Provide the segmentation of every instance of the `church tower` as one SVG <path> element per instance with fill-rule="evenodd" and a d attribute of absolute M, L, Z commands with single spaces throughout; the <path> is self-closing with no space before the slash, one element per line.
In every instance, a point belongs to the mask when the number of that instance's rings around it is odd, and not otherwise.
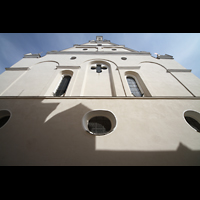
<path fill-rule="evenodd" d="M 190 70 L 185 68 L 175 61 L 172 55 L 159 55 L 155 58 L 149 52 L 133 50 L 122 45 L 115 44 L 97 35 L 96 39 L 84 44 L 75 44 L 70 48 L 59 51 L 48 51 L 45 56 L 30 53 L 25 54 L 23 58 L 0 75 L 0 165 L 200 165 L 200 81 Z"/>

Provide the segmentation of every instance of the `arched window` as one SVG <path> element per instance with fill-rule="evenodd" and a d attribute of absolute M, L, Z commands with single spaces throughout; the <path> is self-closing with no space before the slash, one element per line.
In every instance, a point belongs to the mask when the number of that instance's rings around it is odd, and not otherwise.
<path fill-rule="evenodd" d="M 142 97 L 143 95 L 140 90 L 135 79 L 133 77 L 127 76 L 129 77 L 126 77 L 128 84 L 132 94 L 137 97 Z"/>
<path fill-rule="evenodd" d="M 62 81 L 61 81 L 59 86 L 55 93 L 54 92 L 54 96 L 59 97 L 65 94 L 68 86 L 71 79 L 71 76 L 67 75 L 65 76 L 63 76 Z"/>

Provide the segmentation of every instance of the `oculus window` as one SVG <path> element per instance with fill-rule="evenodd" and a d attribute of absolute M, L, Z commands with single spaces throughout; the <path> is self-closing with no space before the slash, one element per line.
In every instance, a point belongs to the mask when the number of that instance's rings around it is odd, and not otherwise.
<path fill-rule="evenodd" d="M 11 113 L 7 110 L 0 110 L 0 128 L 1 128 L 7 123 L 11 116 Z"/>
<path fill-rule="evenodd" d="M 93 133 L 97 135 L 103 135 L 107 133 L 111 130 L 111 122 L 107 117 L 101 116 L 98 116 L 91 118 L 88 123 L 88 129 Z"/>
<path fill-rule="evenodd" d="M 84 130 L 92 135 L 99 136 L 103 136 L 108 134 L 114 131 L 117 125 L 117 120 L 115 116 L 111 111 L 105 110 L 92 110 L 94 111 L 90 111 L 85 114 L 82 120 L 82 123 Z"/>
<path fill-rule="evenodd" d="M 189 110 L 184 113 L 184 117 L 186 121 L 192 128 L 198 132 L 200 132 L 200 113 L 197 112 L 192 110 Z"/>

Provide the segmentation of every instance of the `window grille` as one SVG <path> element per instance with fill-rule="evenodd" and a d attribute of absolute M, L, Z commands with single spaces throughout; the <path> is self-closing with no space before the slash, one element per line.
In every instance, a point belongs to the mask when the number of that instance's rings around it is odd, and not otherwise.
<path fill-rule="evenodd" d="M 137 97 L 142 97 L 143 95 L 140 90 L 137 84 L 137 83 L 133 77 L 128 77 L 126 78 L 130 89 L 132 94 Z"/>
<path fill-rule="evenodd" d="M 94 117 L 89 120 L 88 127 L 89 130 L 96 135 L 103 135 L 107 133 L 111 130 L 111 122 L 108 118 L 101 116 L 98 116 Z"/>
<path fill-rule="evenodd" d="M 65 94 L 66 91 L 68 86 L 71 79 L 71 77 L 69 76 L 64 76 L 55 94 L 54 95 L 54 96 L 59 97 L 64 94 Z"/>

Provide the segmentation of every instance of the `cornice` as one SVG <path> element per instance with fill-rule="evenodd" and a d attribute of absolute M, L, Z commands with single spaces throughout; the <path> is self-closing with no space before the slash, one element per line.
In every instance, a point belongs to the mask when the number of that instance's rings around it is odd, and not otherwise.
<path fill-rule="evenodd" d="M 131 70 L 140 69 L 141 66 L 118 66 L 118 69 L 123 70 Z"/>
<path fill-rule="evenodd" d="M 33 54 L 29 53 L 31 54 L 25 54 L 23 58 L 40 58 L 42 56 L 39 54 Z"/>
<path fill-rule="evenodd" d="M 28 67 L 14 67 L 12 68 L 5 68 L 6 71 L 26 71 L 31 69 Z"/>
<path fill-rule="evenodd" d="M 94 55 L 98 54 L 97 55 L 99 54 L 104 55 L 108 54 L 117 55 L 121 54 L 122 55 L 131 55 L 129 54 L 136 55 L 151 55 L 150 52 L 106 52 L 98 51 L 94 52 L 86 51 L 88 52 L 78 51 L 65 51 L 61 52 L 57 51 L 52 51 L 45 53 L 48 54 L 75 54 L 90 55 Z"/>
<path fill-rule="evenodd" d="M 168 73 L 173 72 L 191 72 L 193 70 L 189 69 L 167 69 L 167 71 Z"/>
<path fill-rule="evenodd" d="M 79 66 L 56 66 L 56 69 L 79 69 L 81 67 Z"/>
<path fill-rule="evenodd" d="M 30 100 L 37 99 L 57 99 L 61 100 L 72 99 L 91 99 L 95 100 L 102 99 L 111 99 L 116 100 L 114 99 L 132 100 L 166 100 L 170 100 L 168 99 L 175 100 L 200 100 L 200 96 L 193 97 L 187 96 L 161 96 L 143 97 L 134 97 L 120 96 L 116 97 L 102 96 L 73 96 L 63 97 L 45 96 L 0 96 L 0 99 L 32 99 Z"/>

